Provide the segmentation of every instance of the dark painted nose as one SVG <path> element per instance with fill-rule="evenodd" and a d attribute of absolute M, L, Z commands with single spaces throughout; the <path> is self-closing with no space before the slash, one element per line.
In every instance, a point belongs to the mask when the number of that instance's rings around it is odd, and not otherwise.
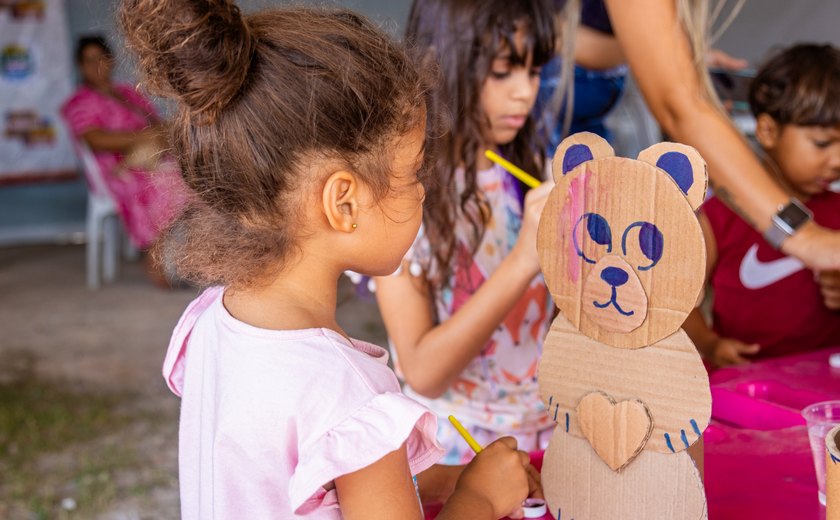
<path fill-rule="evenodd" d="M 619 268 L 610 266 L 603 269 L 600 275 L 603 280 L 613 287 L 618 287 L 626 283 L 628 279 L 628 274 L 623 270 Z"/>

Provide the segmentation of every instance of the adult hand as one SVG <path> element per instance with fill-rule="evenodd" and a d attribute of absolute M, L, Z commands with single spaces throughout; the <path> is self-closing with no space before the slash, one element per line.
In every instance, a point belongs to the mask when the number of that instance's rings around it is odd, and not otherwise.
<path fill-rule="evenodd" d="M 712 49 L 707 53 L 706 62 L 709 67 L 735 71 L 745 69 L 748 65 L 748 61 L 744 59 L 734 57 L 719 49 Z"/>
<path fill-rule="evenodd" d="M 811 221 L 799 229 L 794 235 L 783 242 L 781 248 L 783 252 L 800 260 L 808 267 L 816 272 L 840 270 L 840 232 L 827 229 Z"/>

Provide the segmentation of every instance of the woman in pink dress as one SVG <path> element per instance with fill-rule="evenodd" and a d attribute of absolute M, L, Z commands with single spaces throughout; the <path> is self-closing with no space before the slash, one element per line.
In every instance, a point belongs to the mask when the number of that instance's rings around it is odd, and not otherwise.
<path fill-rule="evenodd" d="M 63 105 L 62 114 L 76 139 L 86 144 L 93 152 L 103 174 L 105 183 L 116 204 L 124 225 L 133 244 L 141 250 L 146 250 L 154 243 L 159 234 L 171 221 L 184 202 L 185 193 L 177 166 L 172 160 L 162 156 L 161 120 L 150 102 L 131 86 L 112 82 L 113 56 L 104 38 L 97 36 L 81 38 L 77 47 L 76 58 L 83 84 Z M 159 269 L 154 269 L 147 263 L 149 275 L 157 282 L 163 281 Z"/>

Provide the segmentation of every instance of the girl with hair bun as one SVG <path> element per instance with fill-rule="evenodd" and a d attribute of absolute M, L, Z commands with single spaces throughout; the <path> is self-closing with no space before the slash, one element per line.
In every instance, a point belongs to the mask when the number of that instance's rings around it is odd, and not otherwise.
<path fill-rule="evenodd" d="M 350 269 L 373 276 L 394 272 L 415 237 L 422 217 L 426 101 L 426 83 L 401 48 L 363 18 L 350 12 L 296 8 L 267 10 L 244 16 L 229 0 L 125 0 L 119 13 L 123 27 L 152 90 L 179 102 L 171 136 L 186 182 L 195 194 L 157 249 L 183 278 L 210 287 L 188 306 L 174 331 L 162 371 L 168 385 L 182 399 L 179 453 L 182 516 L 186 519 L 235 518 L 420 518 L 419 498 L 447 501 L 439 518 L 498 518 L 518 511 L 522 500 L 537 489 L 537 476 L 510 437 L 489 445 L 468 467 L 433 467 L 442 452 L 435 439 L 436 419 L 427 409 L 403 395 L 381 347 L 348 338 L 335 320 L 337 282 L 343 272 Z"/>

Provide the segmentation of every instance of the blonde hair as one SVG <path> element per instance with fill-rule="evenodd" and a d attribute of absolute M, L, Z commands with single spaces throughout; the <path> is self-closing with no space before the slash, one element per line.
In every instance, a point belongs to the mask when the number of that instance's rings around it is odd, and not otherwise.
<path fill-rule="evenodd" d="M 718 19 L 726 9 L 729 0 L 717 0 L 710 13 L 710 0 L 676 0 L 678 18 L 687 36 L 692 53 L 696 72 L 708 100 L 723 113 L 723 108 L 712 84 L 705 59 L 711 46 L 729 26 L 742 8 L 746 0 L 735 0 L 725 19 L 718 25 Z M 562 37 L 562 65 L 557 88 L 546 112 L 546 123 L 550 123 L 552 117 L 559 112 L 560 106 L 574 107 L 574 83 L 573 78 L 575 42 L 576 31 L 580 21 L 582 0 L 567 0 L 563 10 L 557 16 L 558 29 Z M 564 116 L 563 135 L 567 134 L 571 125 L 573 110 L 567 109 Z M 716 25 L 714 32 L 711 28 Z"/>

